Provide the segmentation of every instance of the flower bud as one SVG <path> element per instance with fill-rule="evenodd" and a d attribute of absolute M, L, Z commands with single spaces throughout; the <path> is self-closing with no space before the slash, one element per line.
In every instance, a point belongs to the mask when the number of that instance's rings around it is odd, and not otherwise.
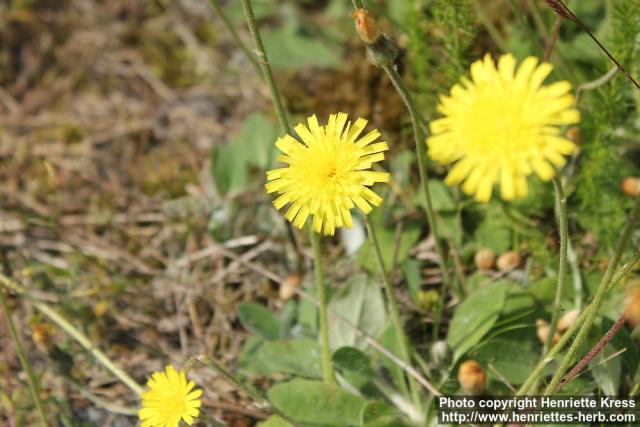
<path fill-rule="evenodd" d="M 536 323 L 537 336 L 542 344 L 546 344 L 547 340 L 550 330 L 550 326 L 545 320 L 541 319 L 537 319 L 535 323 Z M 552 346 L 559 341 L 560 336 L 557 330 L 556 330 L 552 339 Z"/>
<path fill-rule="evenodd" d="M 461 364 L 458 371 L 458 380 L 464 393 L 471 395 L 483 395 L 486 389 L 486 373 L 478 362 L 470 359 Z"/>
<path fill-rule="evenodd" d="M 580 312 L 576 309 L 572 309 L 566 313 L 559 319 L 558 324 L 558 331 L 563 332 L 570 328 L 575 322 L 579 316 Z"/>
<path fill-rule="evenodd" d="M 479 270 L 489 270 L 493 268 L 495 261 L 495 255 L 492 249 L 484 248 L 475 253 L 474 261 L 476 266 Z"/>
<path fill-rule="evenodd" d="M 358 8 L 352 15 L 355 22 L 356 30 L 363 41 L 368 44 L 372 44 L 376 42 L 381 35 L 380 31 L 378 30 L 374 19 L 370 17 L 368 11 L 362 8 Z"/>
<path fill-rule="evenodd" d="M 498 270 L 502 272 L 507 272 L 512 270 L 516 268 L 521 264 L 522 260 L 521 256 L 518 252 L 514 251 L 508 251 L 500 256 L 497 261 Z"/>
<path fill-rule="evenodd" d="M 640 178 L 636 177 L 627 177 L 623 179 L 621 185 L 621 189 L 624 194 L 631 196 L 638 196 L 640 193 Z"/>
<path fill-rule="evenodd" d="M 640 326 L 640 287 L 636 287 L 629 290 L 627 296 L 625 300 L 626 306 L 624 313 L 625 318 L 627 323 L 633 328 Z"/>

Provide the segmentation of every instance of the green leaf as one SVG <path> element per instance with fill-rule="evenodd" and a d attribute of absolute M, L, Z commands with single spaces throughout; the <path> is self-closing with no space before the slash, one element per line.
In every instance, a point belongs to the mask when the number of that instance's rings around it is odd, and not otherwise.
<path fill-rule="evenodd" d="M 258 427 L 293 427 L 292 425 L 280 417 L 276 415 L 271 415 L 273 416 L 269 417 L 266 421 L 258 423 Z"/>
<path fill-rule="evenodd" d="M 239 320 L 246 329 L 269 340 L 274 340 L 280 337 L 279 319 L 266 308 L 261 305 L 253 303 L 242 303 L 237 306 Z"/>
<path fill-rule="evenodd" d="M 615 357 L 610 357 L 617 351 L 610 345 L 606 345 L 599 354 L 594 357 L 589 363 L 594 379 L 603 392 L 603 394 L 613 396 L 618 395 L 618 391 L 620 383 L 621 371 L 621 358 L 619 355 Z"/>
<path fill-rule="evenodd" d="M 342 347 L 335 352 L 332 357 L 333 362 L 336 368 L 369 376 L 373 376 L 373 371 L 371 368 L 370 362 L 367 356 L 359 350 L 353 347 Z"/>
<path fill-rule="evenodd" d="M 489 332 L 497 320 L 504 305 L 507 292 L 508 283 L 502 282 L 498 282 L 482 288 L 469 295 L 456 309 L 448 331 L 447 341 L 449 345 L 454 351 L 454 360 L 456 360 L 481 340 L 484 335 Z"/>
<path fill-rule="evenodd" d="M 450 190 L 441 180 L 431 179 L 428 182 L 432 204 L 433 209 L 438 212 L 445 211 L 452 211 L 456 209 L 455 203 L 451 195 Z M 416 203 L 425 209 L 426 207 L 424 191 L 421 186 L 416 195 Z"/>
<path fill-rule="evenodd" d="M 261 345 L 255 353 L 255 357 L 260 367 L 259 373 L 266 375 L 277 373 L 286 373 L 304 377 L 315 378 L 322 378 L 321 349 L 317 342 L 305 339 L 295 340 L 269 341 Z"/>
<path fill-rule="evenodd" d="M 341 427 L 357 425 L 361 425 L 361 415 L 365 402 L 363 398 L 349 393 L 334 385 L 326 385 L 319 381 L 296 379 L 289 382 L 278 384 L 272 387 L 268 392 L 268 397 L 274 406 L 293 419 L 303 423 L 307 423 Z"/>
<path fill-rule="evenodd" d="M 509 223 L 504 216 L 504 215 L 494 209 L 488 209 L 485 218 L 477 228 L 474 234 L 474 239 L 478 246 L 488 248 L 499 254 L 505 252 L 510 248 L 512 243 L 511 236 L 511 228 Z"/>
<path fill-rule="evenodd" d="M 318 67 L 329 68 L 338 66 L 341 62 L 341 54 L 339 46 L 329 46 L 323 41 L 318 38 L 312 37 L 304 32 L 295 22 L 288 21 L 283 27 L 273 30 L 264 32 L 263 39 L 269 60 L 270 64 L 276 67 L 295 70 L 304 67 L 314 66 Z"/>
<path fill-rule="evenodd" d="M 484 343 L 477 347 L 469 353 L 470 357 L 480 362 L 484 367 L 491 363 L 497 371 L 513 385 L 519 385 L 524 383 L 535 366 L 539 356 L 534 350 L 533 341 L 520 331 L 523 339 L 510 339 L 498 338 L 492 339 Z M 489 371 L 489 376 L 493 375 L 492 371 Z"/>
<path fill-rule="evenodd" d="M 265 170 L 273 163 L 272 158 L 274 152 L 274 144 L 279 132 L 274 123 L 261 113 L 254 113 L 247 116 L 242 127 L 237 136 L 224 145 L 215 145 L 212 151 L 212 175 L 217 188 L 224 194 L 243 189 L 249 182 L 249 174 L 252 169 Z"/>
<path fill-rule="evenodd" d="M 385 307 L 379 286 L 366 275 L 357 275 L 348 280 L 345 285 L 332 299 L 329 304 L 329 310 L 345 318 L 350 321 L 363 331 L 374 337 L 379 336 L 384 330 L 386 323 Z M 330 319 L 329 327 L 331 348 L 336 349 L 347 346 L 363 349 L 367 347 L 366 343 L 351 328 L 347 328 L 338 320 Z"/>
<path fill-rule="evenodd" d="M 364 405 L 362 415 L 362 424 L 369 426 L 383 426 L 390 425 L 389 422 L 395 421 L 397 422 L 396 418 L 403 416 L 396 408 L 384 402 L 378 401 L 370 401 Z M 400 426 L 403 424 L 392 424 L 396 426 Z"/>

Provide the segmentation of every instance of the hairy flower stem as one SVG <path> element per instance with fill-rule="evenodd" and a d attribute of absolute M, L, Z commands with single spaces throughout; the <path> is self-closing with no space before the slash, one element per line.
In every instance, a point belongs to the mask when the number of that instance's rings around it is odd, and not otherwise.
<path fill-rule="evenodd" d="M 389 310 L 395 330 L 401 357 L 407 364 L 411 365 L 411 352 L 408 339 L 405 333 L 403 323 L 400 317 L 397 300 L 392 286 L 390 282 L 388 274 L 382 255 L 379 243 L 375 231 L 374 226 L 369 217 L 365 215 L 365 219 L 369 238 L 373 247 L 381 277 L 384 285 L 385 293 L 387 298 Z M 408 376 L 410 392 L 417 410 L 421 413 L 423 412 L 422 403 L 417 383 L 412 377 Z"/>
<path fill-rule="evenodd" d="M 353 5 L 355 9 L 357 9 L 364 8 L 363 1 L 361 0 L 352 0 Z"/>
<path fill-rule="evenodd" d="M 228 17 L 224 12 L 221 5 L 220 1 L 216 0 L 212 0 L 211 3 L 215 11 L 219 18 L 220 18 L 232 37 L 234 41 L 243 52 L 254 68 L 258 74 L 262 74 L 261 68 L 253 53 L 249 49 L 239 36 L 238 33 L 231 22 Z"/>
<path fill-rule="evenodd" d="M 34 298 L 24 287 L 1 273 L 0 274 L 0 283 L 11 289 L 18 294 L 30 300 L 34 307 L 56 324 L 94 356 L 99 362 L 138 395 L 142 393 L 143 389 L 138 383 L 125 372 L 114 364 L 114 362 L 105 354 L 95 347 L 87 337 L 56 311 L 47 305 Z"/>
<path fill-rule="evenodd" d="M 563 376 L 573 361 L 579 348 L 586 338 L 598 312 L 603 302 L 610 283 L 614 277 L 614 273 L 619 263 L 632 232 L 637 222 L 640 215 L 640 196 L 638 196 L 634 207 L 622 231 L 611 260 L 600 283 L 593 300 L 587 311 L 587 315 L 575 339 L 569 348 L 565 356 L 560 363 L 549 384 L 545 390 L 543 395 L 551 395 L 555 390 Z"/>
<path fill-rule="evenodd" d="M 575 333 L 585 320 L 590 309 L 593 303 L 584 310 L 570 327 L 561 337 L 559 341 L 555 344 L 538 364 L 517 392 L 515 396 L 521 396 L 532 392 L 533 385 L 539 378 L 544 368 L 564 347 L 569 340 Z M 615 274 L 604 292 L 607 292 L 624 279 L 637 265 L 640 260 L 640 249 L 637 249 L 631 257 Z"/>
<path fill-rule="evenodd" d="M 329 330 L 327 310 L 327 298 L 324 280 L 323 268 L 319 234 L 315 232 L 310 223 L 309 227 L 314 259 L 315 279 L 315 283 L 318 295 L 319 305 L 320 341 L 321 339 L 322 355 L 323 377 L 325 384 L 333 384 L 335 380 L 334 372 L 331 357 L 331 353 L 329 343 Z"/>
<path fill-rule="evenodd" d="M 27 358 L 19 336 L 12 318 L 11 311 L 4 294 L 4 289 L 0 288 L 0 304 L 2 307 L 6 320 L 7 327 L 15 346 L 15 350 L 17 354 L 23 369 L 27 376 L 28 387 L 41 422 L 41 426 L 48 427 L 50 425 L 47 420 L 39 394 L 39 389 L 36 377 L 32 370 L 29 362 Z"/>
<path fill-rule="evenodd" d="M 250 0 L 242 0 L 242 4 L 244 13 L 258 59 L 263 79 L 266 83 L 269 89 L 272 102 L 277 115 L 281 130 L 283 135 L 290 133 L 291 129 L 288 115 L 275 82 L 272 71 L 257 25 Z M 284 222 L 288 238 L 294 249 L 296 259 L 297 269 L 302 267 L 302 259 L 301 252 L 292 225 L 284 218 Z M 271 150 L 275 150 L 275 145 L 272 145 Z"/>
<path fill-rule="evenodd" d="M 385 63 L 381 65 L 387 75 L 393 84 L 409 112 L 413 127 L 414 133 L 416 154 L 418 162 L 419 172 L 421 183 L 424 193 L 427 218 L 429 227 L 434 237 L 439 266 L 442 272 L 443 278 L 443 285 L 440 295 L 440 302 L 436 308 L 433 333 L 433 338 L 437 339 L 439 331 L 445 296 L 451 284 L 450 277 L 446 264 L 443 250 L 436 225 L 428 181 L 428 175 L 427 158 L 425 142 L 426 138 L 426 132 L 423 126 L 422 120 L 411 94 L 395 67 L 392 63 Z"/>
<path fill-rule="evenodd" d="M 280 95 L 274 80 L 273 75 L 261 37 L 257 25 L 250 0 L 242 0 L 243 10 L 259 62 L 263 77 L 269 89 L 272 101 L 280 124 L 281 130 L 284 134 L 289 133 L 290 129 L 289 119 Z"/>
<path fill-rule="evenodd" d="M 560 176 L 556 175 L 553 180 L 555 190 L 557 215 L 560 238 L 560 249 L 559 258 L 558 277 L 552 317 L 545 345 L 544 346 L 543 355 L 545 355 L 552 345 L 553 337 L 557 329 L 558 322 L 562 308 L 561 304 L 566 280 L 567 271 L 568 249 L 568 242 L 569 238 L 568 231 L 568 215 L 567 202 Z"/>

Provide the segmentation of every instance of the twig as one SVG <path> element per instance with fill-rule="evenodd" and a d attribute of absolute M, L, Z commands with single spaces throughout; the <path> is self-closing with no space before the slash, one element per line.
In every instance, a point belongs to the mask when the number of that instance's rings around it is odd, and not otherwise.
<path fill-rule="evenodd" d="M 553 392 L 557 392 L 566 384 L 578 375 L 584 368 L 604 347 L 616 334 L 623 325 L 625 321 L 625 314 L 623 313 L 609 330 L 589 352 L 564 376 Z"/>
<path fill-rule="evenodd" d="M 582 30 L 586 32 L 589 36 L 600 48 L 608 57 L 636 88 L 640 89 L 640 85 L 625 68 L 595 36 L 589 29 L 568 7 L 562 0 L 546 0 L 546 3 L 552 8 L 561 16 L 575 22 Z"/>

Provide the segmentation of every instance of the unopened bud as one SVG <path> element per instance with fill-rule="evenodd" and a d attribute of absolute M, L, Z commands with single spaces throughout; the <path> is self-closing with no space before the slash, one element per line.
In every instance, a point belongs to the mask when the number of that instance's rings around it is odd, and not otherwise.
<path fill-rule="evenodd" d="M 621 189 L 624 194 L 631 196 L 638 196 L 640 193 L 640 178 L 636 177 L 627 177 L 623 179 L 621 185 Z"/>
<path fill-rule="evenodd" d="M 542 344 L 546 344 L 547 340 L 550 330 L 550 326 L 547 322 L 542 319 L 537 319 L 535 323 L 536 323 L 536 329 L 537 335 L 539 339 Z M 552 340 L 552 345 L 556 344 L 560 340 L 560 336 L 557 330 L 554 333 Z"/>
<path fill-rule="evenodd" d="M 494 267 L 495 259 L 495 255 L 492 249 L 484 248 L 475 253 L 474 261 L 476 266 L 479 270 L 489 270 Z"/>
<path fill-rule="evenodd" d="M 565 5 L 559 0 L 545 0 L 545 3 L 549 6 L 559 15 L 565 18 L 570 20 L 574 20 L 573 18 L 568 11 Z"/>
<path fill-rule="evenodd" d="M 570 328 L 575 322 L 579 316 L 580 312 L 576 309 L 572 309 L 566 313 L 559 319 L 558 324 L 558 331 L 563 332 Z"/>
<path fill-rule="evenodd" d="M 625 318 L 627 323 L 633 328 L 640 326 L 640 288 L 638 287 L 632 289 L 628 292 L 625 300 L 626 306 L 624 313 Z"/>
<path fill-rule="evenodd" d="M 497 263 L 499 271 L 503 272 L 507 272 L 512 270 L 516 268 L 521 264 L 522 260 L 521 256 L 518 252 L 514 251 L 508 251 L 503 254 L 498 258 Z"/>
<path fill-rule="evenodd" d="M 460 365 L 458 372 L 458 380 L 464 393 L 471 395 L 483 395 L 486 389 L 486 374 L 481 365 L 476 360 L 467 360 Z"/>
<path fill-rule="evenodd" d="M 362 8 L 358 8 L 352 15 L 355 22 L 356 30 L 363 41 L 368 44 L 372 44 L 376 42 L 381 35 L 380 31 L 377 28 L 375 21 L 369 14 L 367 10 Z"/>

